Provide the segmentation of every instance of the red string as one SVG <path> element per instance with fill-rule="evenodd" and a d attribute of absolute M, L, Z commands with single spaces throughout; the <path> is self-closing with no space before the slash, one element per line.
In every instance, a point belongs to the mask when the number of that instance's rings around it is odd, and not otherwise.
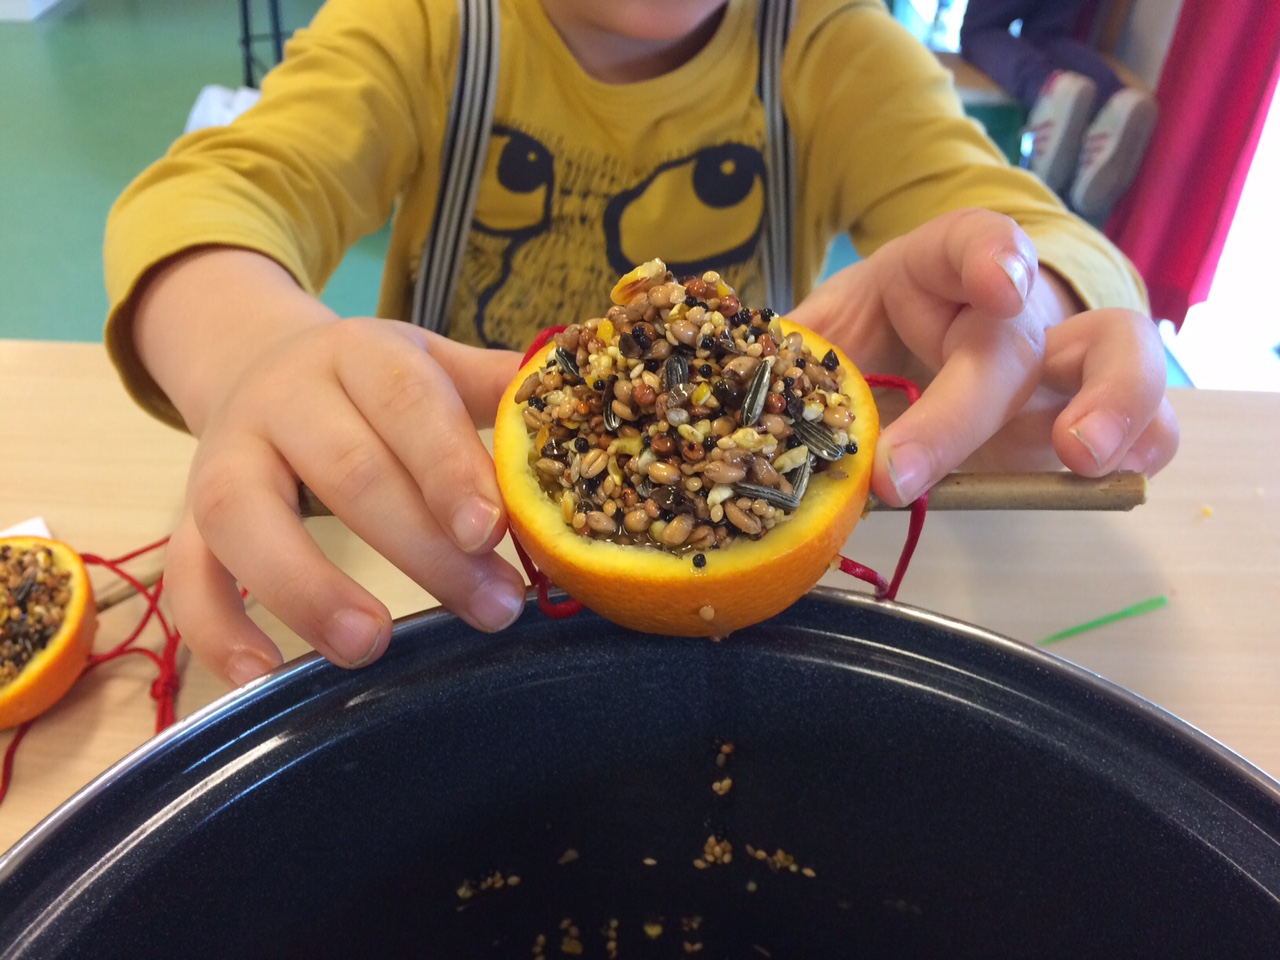
<path fill-rule="evenodd" d="M 552 337 L 566 329 L 564 325 L 546 327 L 536 335 L 531 345 L 525 354 L 522 360 L 522 366 L 527 363 L 535 355 L 549 342 Z"/>
<path fill-rule="evenodd" d="M 104 567 L 133 587 L 147 602 L 146 612 L 131 633 L 114 647 L 102 653 L 90 653 L 80 674 L 80 678 L 102 664 L 127 655 L 141 655 L 148 659 L 158 668 L 159 674 L 151 686 L 150 695 L 157 705 L 156 733 L 175 723 L 175 701 L 181 682 L 176 666 L 176 657 L 181 638 L 177 630 L 172 627 L 159 606 L 163 585 L 163 576 L 150 590 L 139 580 L 122 568 L 124 563 L 164 546 L 168 541 L 167 537 L 116 558 L 108 559 L 92 554 L 80 554 L 85 565 L 96 565 Z M 5 799 L 12 780 L 13 769 L 18 747 L 37 717 L 18 726 L 4 753 L 3 764 L 0 768 L 0 804 Z M 153 618 L 159 623 L 165 639 L 163 647 L 159 654 L 147 648 L 133 645 Z"/>
<path fill-rule="evenodd" d="M 840 570 L 875 586 L 876 599 L 894 600 L 919 541 L 927 511 L 928 495 L 927 491 L 911 503 L 908 531 L 892 580 L 887 582 L 881 575 L 857 562 L 840 556 Z M 869 387 L 894 389 L 905 393 L 909 404 L 914 404 L 920 397 L 921 391 L 914 382 L 905 378 L 889 375 L 867 375 L 865 380 Z"/>

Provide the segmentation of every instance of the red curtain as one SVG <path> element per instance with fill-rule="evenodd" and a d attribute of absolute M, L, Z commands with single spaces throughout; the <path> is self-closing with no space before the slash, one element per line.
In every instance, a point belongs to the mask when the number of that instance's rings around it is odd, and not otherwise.
<path fill-rule="evenodd" d="M 1148 284 L 1154 318 L 1171 320 L 1180 327 L 1190 306 L 1206 299 L 1280 73 L 1280 3 L 1275 0 L 1185 0 L 1156 92 L 1161 114 L 1139 175 L 1112 215 L 1105 231 L 1134 262 Z"/>

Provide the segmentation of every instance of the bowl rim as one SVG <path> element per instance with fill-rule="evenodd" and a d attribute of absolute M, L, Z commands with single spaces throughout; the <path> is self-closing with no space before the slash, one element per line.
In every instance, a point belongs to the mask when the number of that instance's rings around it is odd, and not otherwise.
<path fill-rule="evenodd" d="M 1129 712 L 1151 729 L 1158 729 L 1236 778 L 1238 785 L 1254 787 L 1280 809 L 1280 782 L 1216 739 L 1175 714 L 1131 690 L 1053 652 L 946 615 L 897 601 L 879 600 L 869 594 L 819 584 L 805 596 L 961 636 L 1011 658 L 1021 666 L 1036 667 L 1065 682 L 1078 684 L 1113 708 Z M 79 812 L 100 798 L 137 765 L 211 723 L 268 696 L 281 687 L 297 682 L 306 674 L 328 667 L 328 661 L 313 650 L 285 663 L 264 676 L 228 692 L 145 741 L 71 795 L 0 856 L 0 885 L 8 881 L 66 821 L 73 821 Z M 392 637 L 458 618 L 438 606 L 395 619 Z M 536 591 L 531 587 L 526 594 L 526 609 L 537 611 Z M 689 637 L 676 640 L 698 642 Z"/>

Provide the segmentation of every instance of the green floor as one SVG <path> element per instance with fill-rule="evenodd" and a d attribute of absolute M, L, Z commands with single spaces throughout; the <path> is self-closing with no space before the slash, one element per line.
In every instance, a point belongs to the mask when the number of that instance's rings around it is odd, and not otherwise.
<path fill-rule="evenodd" d="M 124 187 L 180 133 L 200 89 L 208 83 L 236 88 L 243 80 L 237 3 L 232 0 L 67 0 L 33 23 L 0 23 L 0 179 L 6 184 L 0 192 L 0 338 L 98 340 L 107 304 L 102 280 L 101 249 L 103 228 L 109 207 Z M 324 298 L 345 315 L 373 312 L 386 239 L 382 234 L 364 240 L 348 257 Z M 306 23 L 319 1 L 282 0 L 286 26 Z"/>

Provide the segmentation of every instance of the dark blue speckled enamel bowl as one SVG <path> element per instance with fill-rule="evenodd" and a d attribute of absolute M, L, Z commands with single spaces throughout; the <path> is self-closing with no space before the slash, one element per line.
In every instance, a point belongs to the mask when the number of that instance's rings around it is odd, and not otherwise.
<path fill-rule="evenodd" d="M 309 657 L 206 709 L 146 745 L 72 799 L 0 860 L 0 957 L 20 958 L 517 958 L 569 956 L 668 957 L 748 958 L 933 957 L 1280 957 L 1280 785 L 1160 709 L 1044 652 L 911 608 L 819 590 L 773 620 L 719 642 L 629 634 L 589 614 L 554 622 L 531 608 L 512 631 L 487 637 L 443 613 L 402 621 L 388 655 L 372 668 L 350 673 Z M 732 862 L 699 866 L 709 836 L 732 845 Z"/>

